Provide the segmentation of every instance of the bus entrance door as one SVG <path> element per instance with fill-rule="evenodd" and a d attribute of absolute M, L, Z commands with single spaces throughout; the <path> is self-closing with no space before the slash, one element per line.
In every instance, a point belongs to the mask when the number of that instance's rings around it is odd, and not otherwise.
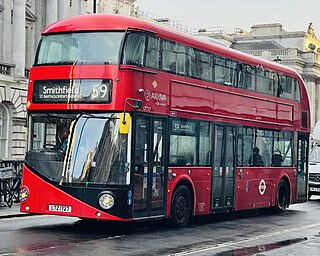
<path fill-rule="evenodd" d="M 308 134 L 305 134 L 301 133 L 297 136 L 299 136 L 298 141 L 298 153 L 297 184 L 297 191 L 296 202 L 305 202 L 307 199 L 307 187 L 306 183 L 308 182 L 308 164 L 307 166 L 308 158 L 308 143 L 309 139 Z"/>
<path fill-rule="evenodd" d="M 235 127 L 217 125 L 215 126 L 214 147 L 214 151 L 212 183 L 212 192 L 211 209 L 214 211 L 225 208 L 234 208 L 234 199 L 235 169 L 235 152 L 236 148 L 235 145 L 236 131 Z"/>
<path fill-rule="evenodd" d="M 134 174 L 133 181 L 134 185 L 133 192 L 134 190 L 133 199 L 133 213 L 134 219 L 149 217 L 160 216 L 164 215 L 164 167 L 164 149 L 165 121 L 162 119 L 154 118 L 138 117 L 135 122 L 134 141 L 134 157 L 133 168 Z"/>

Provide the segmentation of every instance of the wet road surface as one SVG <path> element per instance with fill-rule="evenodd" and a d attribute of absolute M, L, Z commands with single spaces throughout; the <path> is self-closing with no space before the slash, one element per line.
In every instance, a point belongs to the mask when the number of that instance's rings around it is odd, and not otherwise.
<path fill-rule="evenodd" d="M 70 218 L 54 216 L 24 216 L 17 218 L 0 219 L 0 255 L 111 255 L 220 255 L 226 256 L 233 255 L 318 255 L 320 240 L 320 197 L 314 197 L 308 203 L 293 205 L 284 213 L 274 213 L 270 211 L 252 211 L 219 215 L 208 217 L 199 217 L 194 219 L 193 225 L 179 229 L 174 229 L 163 221 L 130 224 L 102 222 L 83 222 L 76 218 Z"/>

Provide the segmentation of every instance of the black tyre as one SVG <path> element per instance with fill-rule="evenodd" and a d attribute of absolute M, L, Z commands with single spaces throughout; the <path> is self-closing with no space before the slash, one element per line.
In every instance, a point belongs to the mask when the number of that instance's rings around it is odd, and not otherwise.
<path fill-rule="evenodd" d="M 183 227 L 187 225 L 191 218 L 193 205 L 192 200 L 189 189 L 185 185 L 181 185 L 175 190 L 172 201 L 171 210 L 171 222 L 173 226 L 178 227 Z"/>
<path fill-rule="evenodd" d="M 285 180 L 281 180 L 278 187 L 277 202 L 277 210 L 280 212 L 282 212 L 286 210 L 286 209 L 289 205 L 289 188 Z"/>

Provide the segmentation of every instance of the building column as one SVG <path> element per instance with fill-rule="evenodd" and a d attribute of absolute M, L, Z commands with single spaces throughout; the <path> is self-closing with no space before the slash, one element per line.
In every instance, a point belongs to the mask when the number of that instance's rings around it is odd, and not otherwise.
<path fill-rule="evenodd" d="M 13 3 L 13 40 L 12 44 L 13 48 L 13 55 L 12 53 L 13 64 L 15 64 L 15 78 L 21 78 L 25 77 L 25 49 L 26 37 L 25 33 L 26 17 L 26 11 L 25 6 L 26 0 L 14 0 Z"/>
<path fill-rule="evenodd" d="M 316 77 L 313 75 L 303 75 L 303 78 L 305 82 L 308 92 L 310 107 L 310 123 L 311 129 L 313 129 L 315 125 L 316 117 L 316 95 L 315 97 L 316 91 Z"/>
<path fill-rule="evenodd" d="M 66 3 L 69 1 L 63 0 L 58 0 L 58 20 L 60 20 L 66 18 Z"/>
<path fill-rule="evenodd" d="M 315 122 L 320 121 L 320 79 L 318 79 L 316 85 L 315 91 L 316 99 L 315 98 L 316 104 L 316 111 L 315 109 L 316 114 L 316 118 Z"/>
<path fill-rule="evenodd" d="M 58 4 L 57 0 L 47 0 L 46 3 L 46 25 L 48 26 L 53 23 L 57 21 L 58 19 Z"/>
<path fill-rule="evenodd" d="M 0 3 L 0 23 L 1 21 L 0 25 L 1 23 L 0 28 L 0 33 L 1 35 L 5 34 L 3 32 L 3 27 L 4 27 L 3 25 L 4 21 L 3 23 L 4 18 L 3 18 L 4 16 L 3 11 L 4 9 L 2 5 Z M 3 60 L 3 38 L 1 38 L 0 41 L 0 62 L 4 61 Z"/>

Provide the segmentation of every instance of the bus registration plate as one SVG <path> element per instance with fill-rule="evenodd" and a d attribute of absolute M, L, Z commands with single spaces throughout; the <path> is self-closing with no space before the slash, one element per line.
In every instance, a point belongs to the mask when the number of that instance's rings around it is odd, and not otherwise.
<path fill-rule="evenodd" d="M 49 211 L 58 212 L 72 212 L 72 206 L 58 205 L 49 205 Z"/>
<path fill-rule="evenodd" d="M 316 188 L 310 187 L 310 191 L 316 192 L 320 192 L 320 188 Z"/>

